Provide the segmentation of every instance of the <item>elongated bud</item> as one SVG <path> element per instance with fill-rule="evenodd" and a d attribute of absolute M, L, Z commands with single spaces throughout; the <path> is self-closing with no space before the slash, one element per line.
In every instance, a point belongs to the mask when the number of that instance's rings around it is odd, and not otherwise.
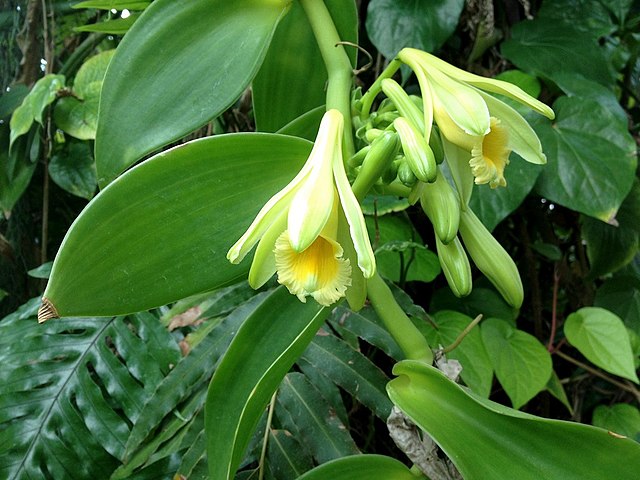
<path fill-rule="evenodd" d="M 418 181 L 407 159 L 405 157 L 405 161 L 401 162 L 398 167 L 397 176 L 401 183 L 402 183 L 406 186 L 411 187 Z"/>
<path fill-rule="evenodd" d="M 457 236 L 447 244 L 442 243 L 436 234 L 436 246 L 438 256 L 443 272 L 451 290 L 458 297 L 463 297 L 472 292 L 472 280 L 470 263 L 462 245 Z"/>
<path fill-rule="evenodd" d="M 424 132 L 424 118 L 423 114 L 410 97 L 398 83 L 391 79 L 386 79 L 381 82 L 383 93 L 392 100 L 401 116 L 407 118 L 420 132 Z"/>
<path fill-rule="evenodd" d="M 447 244 L 453 240 L 456 236 L 458 231 L 460 219 L 460 208 L 458 198 L 450 184 L 439 169 L 435 182 L 424 184 L 422 190 L 420 199 L 422 208 L 433 225 L 436 235 L 442 243 Z"/>
<path fill-rule="evenodd" d="M 387 185 L 393 182 L 397 178 L 399 166 L 406 161 L 403 156 L 396 156 L 392 162 L 387 170 L 385 170 L 381 177 L 381 181 L 383 185 Z"/>
<path fill-rule="evenodd" d="M 400 142 L 396 133 L 391 131 L 381 131 L 381 134 L 372 142 L 362 163 L 362 167 L 352 187 L 356 196 L 360 196 L 362 191 L 366 192 L 371 185 L 388 170 L 400 147 Z M 394 172 L 393 178 L 396 177 Z"/>
<path fill-rule="evenodd" d="M 364 139 L 369 143 L 373 143 L 377 138 L 381 136 L 384 132 L 383 130 L 375 128 L 369 128 L 365 133 Z"/>
<path fill-rule="evenodd" d="M 403 117 L 395 119 L 393 124 L 400 138 L 405 156 L 410 167 L 417 179 L 423 182 L 431 182 L 435 181 L 437 173 L 435 157 L 429 145 L 422 135 Z"/>
<path fill-rule="evenodd" d="M 429 140 L 429 145 L 434 155 L 436 163 L 439 165 L 444 161 L 444 148 L 442 144 L 442 141 L 440 137 L 439 132 L 434 129 L 431 134 Z"/>
<path fill-rule="evenodd" d="M 491 234 L 471 210 L 468 207 L 466 211 L 461 212 L 459 230 L 469 254 L 478 268 L 491 282 L 501 294 L 507 303 L 516 308 L 520 308 L 524 296 L 522 283 L 516 265 L 510 256 Z"/>
<path fill-rule="evenodd" d="M 371 147 L 367 145 L 353 155 L 347 162 L 350 167 L 355 168 L 360 166 L 363 162 L 369 151 Z"/>

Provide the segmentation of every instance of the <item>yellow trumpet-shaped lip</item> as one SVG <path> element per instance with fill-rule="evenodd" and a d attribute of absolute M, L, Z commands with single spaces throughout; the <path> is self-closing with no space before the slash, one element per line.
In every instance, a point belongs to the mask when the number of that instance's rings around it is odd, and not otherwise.
<path fill-rule="evenodd" d="M 301 252 L 297 252 L 291 245 L 288 231 L 284 231 L 278 238 L 275 245 L 275 258 L 278 275 L 278 282 L 286 286 L 290 292 L 298 297 L 300 301 L 305 302 L 307 296 L 311 296 L 320 304 L 324 306 L 330 306 L 345 295 L 346 290 L 351 284 L 351 266 L 348 259 L 343 258 L 343 249 L 336 241 L 321 235 L 316 238 L 308 248 Z"/>
<path fill-rule="evenodd" d="M 506 181 L 504 177 L 504 170 L 509 161 L 510 150 L 508 144 L 509 135 L 507 129 L 503 127 L 498 119 L 491 117 L 491 130 L 471 151 L 471 158 L 469 162 L 474 176 L 476 184 L 488 184 L 493 188 L 500 186 L 506 186 Z"/>

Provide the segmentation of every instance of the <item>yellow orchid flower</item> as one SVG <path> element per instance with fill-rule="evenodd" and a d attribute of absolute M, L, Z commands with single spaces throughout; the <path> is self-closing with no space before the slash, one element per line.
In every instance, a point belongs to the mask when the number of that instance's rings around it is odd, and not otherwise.
<path fill-rule="evenodd" d="M 512 150 L 531 163 L 544 164 L 546 160 L 538 137 L 523 117 L 509 105 L 486 93 L 490 92 L 505 95 L 552 119 L 554 114 L 551 108 L 527 94 L 518 87 L 507 82 L 478 76 L 457 68 L 423 51 L 405 47 L 397 57 L 411 68 L 419 81 L 424 103 L 425 131 L 430 132 L 433 121 L 437 124 L 444 141 L 466 150 L 470 155 L 469 162 L 476 184 L 488 184 L 493 188 L 506 185 L 504 169 L 509 162 L 509 156 Z"/>
<path fill-rule="evenodd" d="M 258 243 L 249 274 L 249 282 L 253 288 L 259 288 L 277 271 L 279 283 L 284 285 L 303 302 L 311 295 L 320 305 L 328 306 L 345 296 L 347 288 L 351 285 L 352 269 L 350 259 L 345 257 L 344 250 L 337 239 L 346 236 L 339 231 L 341 208 L 346 218 L 349 233 L 346 237 L 352 244 L 347 247 L 349 251 L 355 250 L 358 266 L 364 278 L 370 278 L 375 272 L 375 260 L 360 207 L 352 191 L 344 169 L 342 153 L 342 140 L 344 120 L 340 112 L 332 109 L 325 113 L 313 148 L 304 166 L 292 181 L 265 204 L 243 236 L 229 250 L 227 257 L 232 263 L 239 263 L 254 246 Z"/>

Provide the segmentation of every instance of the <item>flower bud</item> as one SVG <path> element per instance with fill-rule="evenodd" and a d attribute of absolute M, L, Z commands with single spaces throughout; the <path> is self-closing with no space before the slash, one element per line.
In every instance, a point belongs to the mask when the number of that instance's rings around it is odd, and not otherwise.
<path fill-rule="evenodd" d="M 470 263 L 462 245 L 457 236 L 448 244 L 442 243 L 436 234 L 436 244 L 438 257 L 444 274 L 451 290 L 458 297 L 463 297 L 469 294 L 472 290 L 472 280 Z"/>
<path fill-rule="evenodd" d="M 437 174 L 436 164 L 434 155 L 429 145 L 422 135 L 403 117 L 395 119 L 393 124 L 400 137 L 405 157 L 410 168 L 417 179 L 423 182 L 433 182 Z"/>
<path fill-rule="evenodd" d="M 517 267 L 512 259 L 471 210 L 467 207 L 466 211 L 461 212 L 459 230 L 469 254 L 480 271 L 487 277 L 500 293 L 508 304 L 519 309 L 523 301 L 523 287 Z"/>
<path fill-rule="evenodd" d="M 401 162 L 398 167 L 398 171 L 397 176 L 401 183 L 402 183 L 406 186 L 411 187 L 416 183 L 417 179 L 407 159 L 405 161 Z"/>
<path fill-rule="evenodd" d="M 410 97 L 398 83 L 391 79 L 386 79 L 381 82 L 383 93 L 392 100 L 401 116 L 407 118 L 410 123 L 422 133 L 424 130 L 424 121 L 423 114 Z"/>
<path fill-rule="evenodd" d="M 442 243 L 447 244 L 456 237 L 458 230 L 460 218 L 460 209 L 457 197 L 452 187 L 439 169 L 435 182 L 424 184 L 420 198 L 422 208 L 433 225 L 436 235 Z"/>

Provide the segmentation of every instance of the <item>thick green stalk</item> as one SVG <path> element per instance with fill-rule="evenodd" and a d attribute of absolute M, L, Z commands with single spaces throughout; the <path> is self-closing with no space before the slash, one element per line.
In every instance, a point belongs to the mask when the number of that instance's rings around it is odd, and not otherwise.
<path fill-rule="evenodd" d="M 363 96 L 361 100 L 362 105 L 360 117 L 365 120 L 369 116 L 372 104 L 375 98 L 382 90 L 382 81 L 393 76 L 403 63 L 398 58 L 392 60 L 382 73 L 381 73 L 368 90 Z"/>
<path fill-rule="evenodd" d="M 368 296 L 374 309 L 383 322 L 386 328 L 400 347 L 407 359 L 423 361 L 430 366 L 433 362 L 433 354 L 425 338 L 403 311 L 396 301 L 391 291 L 377 272 L 374 276 L 367 280 L 367 288 Z"/>
<path fill-rule="evenodd" d="M 338 33 L 332 18 L 323 0 L 299 0 L 309 20 L 327 70 L 328 80 L 326 99 L 326 109 L 336 109 L 341 112 L 344 118 L 344 158 L 350 158 L 355 152 L 352 134 L 351 109 L 351 93 L 353 72 L 351 63 L 341 43 L 341 39 Z"/>

